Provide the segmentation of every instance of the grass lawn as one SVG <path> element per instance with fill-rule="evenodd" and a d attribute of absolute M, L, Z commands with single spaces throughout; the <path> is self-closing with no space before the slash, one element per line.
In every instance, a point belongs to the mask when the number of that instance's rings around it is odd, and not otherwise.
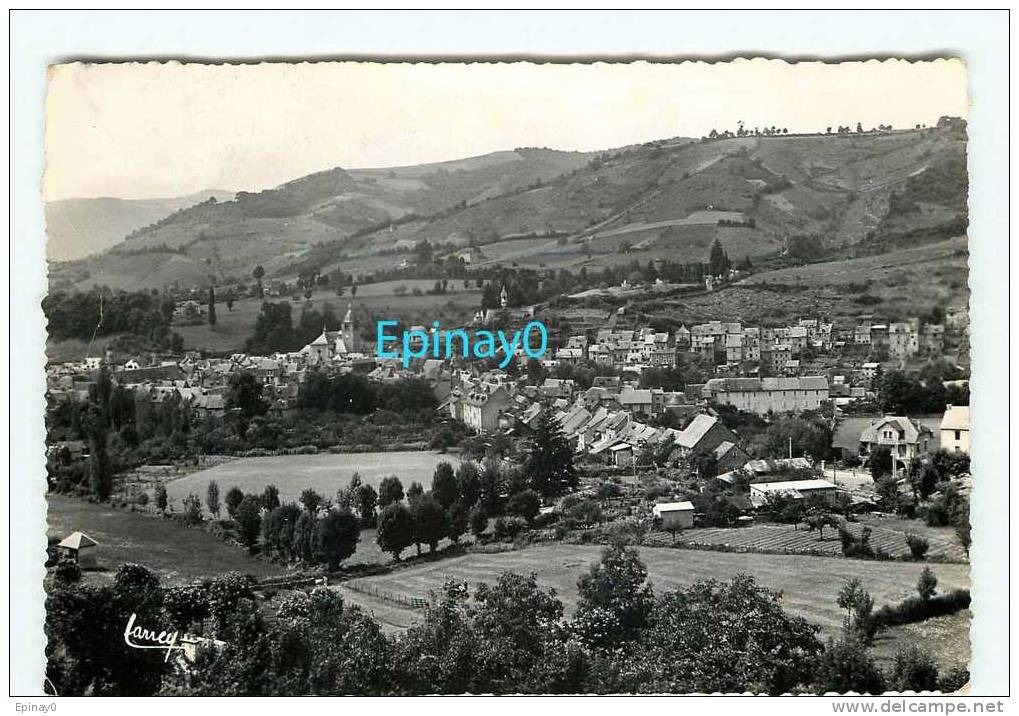
<path fill-rule="evenodd" d="M 858 576 L 879 605 L 896 602 L 914 593 L 917 578 L 925 565 L 919 563 L 862 561 L 839 558 L 731 553 L 678 549 L 644 547 L 640 551 L 657 594 L 709 578 L 727 580 L 741 572 L 752 574 L 763 586 L 782 591 L 784 608 L 821 626 L 826 634 L 833 635 L 841 628 L 843 615 L 836 603 L 838 591 L 847 579 Z M 382 590 L 411 597 L 428 598 L 430 590 L 440 589 L 447 577 L 475 583 L 494 581 L 501 572 L 535 573 L 541 586 L 554 588 L 570 614 L 576 603 L 578 577 L 598 558 L 603 548 L 599 546 L 552 544 L 493 554 L 475 553 L 398 570 L 390 574 L 358 580 Z M 969 565 L 941 564 L 933 566 L 941 590 L 969 587 Z M 359 603 L 360 595 L 351 595 L 350 602 Z M 967 634 L 961 633 L 956 636 L 963 640 Z"/>
<path fill-rule="evenodd" d="M 170 520 L 134 513 L 104 505 L 91 504 L 83 500 L 51 494 L 47 496 L 48 508 L 48 536 L 62 538 L 74 531 L 82 531 L 99 542 L 97 560 L 102 569 L 83 573 L 83 580 L 87 582 L 101 582 L 111 579 L 119 565 L 130 562 L 143 564 L 158 574 L 163 585 L 182 585 L 201 578 L 218 576 L 231 571 L 249 573 L 261 578 L 282 573 L 282 568 L 249 556 L 241 549 L 228 544 L 201 529 L 187 529 Z"/>

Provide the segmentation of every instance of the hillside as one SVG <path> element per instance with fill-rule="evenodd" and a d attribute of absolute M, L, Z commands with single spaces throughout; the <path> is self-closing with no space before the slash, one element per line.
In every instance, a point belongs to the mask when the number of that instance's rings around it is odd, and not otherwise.
<path fill-rule="evenodd" d="M 261 263 L 269 276 L 291 276 L 304 269 L 363 272 L 394 264 L 394 255 L 409 255 L 420 241 L 451 246 L 482 245 L 484 263 L 555 267 L 600 266 L 662 258 L 683 262 L 704 260 L 711 241 L 719 237 L 731 257 L 758 259 L 787 254 L 814 259 L 834 252 L 868 254 L 948 238 L 965 232 L 967 187 L 965 124 L 947 121 L 937 128 L 861 134 L 737 137 L 703 141 L 672 139 L 593 154 L 523 149 L 464 160 L 413 167 L 348 171 L 338 168 L 295 180 L 275 189 L 185 209 L 137 233 L 99 259 L 54 274 L 53 280 L 64 285 L 101 283 L 128 288 L 191 285 L 248 277 L 253 266 Z"/>
<path fill-rule="evenodd" d="M 50 261 L 72 261 L 108 250 L 124 240 L 128 235 L 181 209 L 215 197 L 219 200 L 230 200 L 233 196 L 232 192 L 221 190 L 207 190 L 181 197 L 137 200 L 128 200 L 109 197 L 59 200 L 46 203 L 47 255 Z"/>
<path fill-rule="evenodd" d="M 450 210 L 548 180 L 587 164 L 588 154 L 540 149 L 520 149 L 473 158 L 420 166 L 346 171 L 336 168 L 300 178 L 273 189 L 255 193 L 239 192 L 233 201 L 205 203 L 185 208 L 127 237 L 126 241 L 99 257 L 51 271 L 51 284 L 87 286 L 97 283 L 123 288 L 151 288 L 175 284 L 186 286 L 247 277 L 255 265 L 261 264 L 270 276 L 320 243 L 343 242 L 351 235 L 409 217 Z"/>

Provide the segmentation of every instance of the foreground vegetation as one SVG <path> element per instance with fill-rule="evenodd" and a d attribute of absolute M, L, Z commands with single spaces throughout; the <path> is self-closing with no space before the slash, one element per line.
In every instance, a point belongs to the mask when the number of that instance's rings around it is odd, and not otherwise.
<path fill-rule="evenodd" d="M 163 588 L 156 577 L 140 565 L 122 565 L 111 586 L 97 588 L 52 584 L 47 602 L 47 678 L 64 694 L 120 695 L 125 694 L 290 695 L 307 694 L 815 692 L 957 689 L 969 678 L 965 672 L 942 674 L 930 655 L 915 647 L 898 652 L 889 671 L 880 670 L 868 652 L 868 630 L 862 626 L 869 596 L 854 583 L 839 594 L 839 604 L 850 612 L 840 636 L 823 643 L 816 626 L 781 609 L 779 595 L 742 574 L 726 582 L 708 580 L 656 595 L 638 553 L 616 545 L 578 579 L 576 608 L 568 619 L 556 592 L 540 588 L 535 578 L 506 571 L 491 585 L 448 582 L 420 625 L 399 636 L 387 636 L 373 618 L 329 588 L 279 595 L 259 593 L 252 581 L 236 574 L 185 587 Z M 126 647 L 119 637 L 131 613 L 143 624 L 163 624 L 220 640 L 201 647 L 193 664 Z"/>

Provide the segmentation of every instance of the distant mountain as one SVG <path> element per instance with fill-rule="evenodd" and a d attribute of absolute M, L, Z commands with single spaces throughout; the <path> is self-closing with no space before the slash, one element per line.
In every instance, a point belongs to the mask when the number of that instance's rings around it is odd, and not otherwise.
<path fill-rule="evenodd" d="M 524 148 L 439 164 L 371 170 L 331 169 L 258 193 L 239 193 L 235 201 L 207 203 L 181 210 L 139 231 L 100 257 L 52 273 L 52 284 L 86 286 L 97 282 L 128 289 L 249 279 L 253 266 L 262 264 L 268 276 L 289 277 L 304 269 L 364 272 L 391 266 L 421 241 L 450 248 L 483 245 L 484 262 L 553 267 L 590 266 L 665 258 L 681 262 L 705 260 L 712 241 L 717 237 L 733 260 L 807 251 L 810 259 L 835 249 L 858 253 L 874 253 L 965 233 L 967 191 L 965 122 L 950 120 L 934 128 L 866 133 L 729 137 L 702 141 L 677 138 L 588 154 Z"/>
<path fill-rule="evenodd" d="M 46 203 L 47 255 L 51 261 L 70 261 L 101 253 L 121 242 L 130 234 L 161 219 L 178 210 L 207 200 L 212 196 L 219 200 L 233 199 L 233 192 L 222 190 L 206 190 L 188 196 L 138 200 L 128 200 L 108 197 L 60 200 Z"/>

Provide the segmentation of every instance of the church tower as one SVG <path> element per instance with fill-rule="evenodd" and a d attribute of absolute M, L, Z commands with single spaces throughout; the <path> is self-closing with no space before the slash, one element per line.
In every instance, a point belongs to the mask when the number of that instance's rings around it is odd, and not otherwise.
<path fill-rule="evenodd" d="M 352 310 L 352 304 L 348 304 L 348 308 L 342 323 L 342 338 L 348 352 L 356 352 L 357 350 Z"/>

